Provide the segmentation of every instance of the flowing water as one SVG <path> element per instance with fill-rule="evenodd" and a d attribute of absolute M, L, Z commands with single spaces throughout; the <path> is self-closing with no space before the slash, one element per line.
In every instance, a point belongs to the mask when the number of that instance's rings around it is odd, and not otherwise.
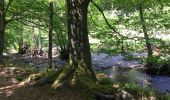
<path fill-rule="evenodd" d="M 160 75 L 154 76 L 146 74 L 144 71 L 139 70 L 143 65 L 140 61 L 134 60 L 128 61 L 123 59 L 125 58 L 120 54 L 114 56 L 103 53 L 98 53 L 100 54 L 92 54 L 92 57 L 93 69 L 97 71 L 98 72 L 106 74 L 113 80 L 121 82 L 135 82 L 141 86 L 143 87 L 148 86 L 152 88 L 156 91 L 160 93 L 170 93 L 170 77 L 164 76 L 158 76 Z M 132 53 L 133 56 L 141 58 L 145 58 L 147 55 L 147 53 L 146 52 L 143 52 L 139 53 Z"/>
<path fill-rule="evenodd" d="M 149 86 L 150 87 L 154 90 L 160 93 L 165 93 L 169 92 L 170 94 L 170 77 L 162 76 L 152 76 L 147 74 L 143 71 L 136 69 L 131 68 L 119 67 L 113 66 L 113 67 L 109 69 L 105 69 L 97 72 L 98 73 L 103 73 L 109 76 L 112 80 L 123 83 L 128 83 L 135 82 L 139 85 L 143 87 Z"/>

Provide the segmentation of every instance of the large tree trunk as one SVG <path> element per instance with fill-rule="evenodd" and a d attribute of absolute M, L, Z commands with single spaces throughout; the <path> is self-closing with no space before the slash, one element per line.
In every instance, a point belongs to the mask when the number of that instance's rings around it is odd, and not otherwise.
<path fill-rule="evenodd" d="M 71 79 L 72 83 L 74 80 L 74 83 L 78 81 L 79 79 L 84 77 L 89 78 L 95 81 L 96 79 L 95 75 L 92 69 L 91 57 L 89 41 L 88 36 L 87 21 L 87 17 L 88 5 L 90 1 L 91 0 L 66 0 L 67 2 L 67 12 L 68 32 L 69 50 L 69 64 L 59 76 L 57 80 L 53 83 L 52 87 L 55 88 L 56 88 L 62 85 L 62 83 L 66 80 L 70 81 Z"/>
<path fill-rule="evenodd" d="M 144 35 L 144 37 L 145 39 L 148 52 L 148 57 L 151 57 L 152 55 L 153 54 L 151 45 L 149 37 L 147 31 L 145 22 L 143 14 L 143 9 L 141 3 L 139 6 L 140 18 L 141 22 Z"/>
<path fill-rule="evenodd" d="M 4 48 L 4 41 L 5 27 L 5 22 L 4 9 L 4 0 L 0 0 L 0 66 L 1 68 L 4 64 L 3 50 Z"/>
<path fill-rule="evenodd" d="M 49 18 L 50 19 L 49 24 L 49 34 L 48 38 L 49 36 L 49 41 L 48 54 L 48 62 L 49 66 L 48 69 L 52 69 L 52 40 L 53 26 L 53 2 L 50 2 L 49 7 L 50 11 Z"/>

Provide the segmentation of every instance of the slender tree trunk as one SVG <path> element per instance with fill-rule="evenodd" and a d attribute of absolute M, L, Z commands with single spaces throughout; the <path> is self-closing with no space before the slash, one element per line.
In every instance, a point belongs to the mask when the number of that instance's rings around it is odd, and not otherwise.
<path fill-rule="evenodd" d="M 31 23 L 30 24 L 30 26 L 32 26 L 30 30 L 31 33 L 30 44 L 31 57 L 35 56 L 34 55 L 35 43 L 35 28 L 33 24 Z M 34 20 L 30 18 L 30 22 L 31 22 L 33 21 Z"/>
<path fill-rule="evenodd" d="M 66 68 L 59 76 L 57 80 L 53 83 L 52 87 L 55 88 L 59 87 L 65 79 L 66 80 L 74 80 L 74 82 L 76 82 L 80 79 L 84 77 L 89 78 L 95 81 L 96 79 L 95 75 L 92 69 L 91 57 L 89 41 L 88 34 L 87 21 L 87 17 L 88 5 L 90 1 L 91 0 L 66 0 L 67 2 L 67 13 L 68 31 L 68 36 L 69 46 L 68 44 L 69 50 L 69 64 Z"/>
<path fill-rule="evenodd" d="M 124 54 L 125 53 L 124 46 L 124 38 L 121 38 L 121 54 Z"/>
<path fill-rule="evenodd" d="M 5 22 L 4 9 L 4 0 L 0 0 L 0 66 L 1 68 L 4 64 L 3 50 L 4 48 L 4 41 L 5 27 Z"/>
<path fill-rule="evenodd" d="M 152 56 L 152 54 L 153 54 L 151 45 L 150 40 L 148 35 L 146 26 L 143 14 L 143 10 L 142 5 L 139 6 L 140 18 L 141 22 L 144 35 L 144 37 L 145 39 L 148 52 L 148 57 Z"/>
<path fill-rule="evenodd" d="M 48 38 L 49 36 L 49 41 L 48 54 L 48 62 L 49 66 L 48 69 L 52 69 L 52 40 L 53 26 L 53 2 L 50 2 L 49 7 L 50 11 L 49 20 L 50 18 L 49 25 L 49 34 Z"/>
<path fill-rule="evenodd" d="M 19 36 L 18 42 L 19 46 L 18 53 L 21 54 L 21 51 L 23 50 L 21 50 L 24 43 L 23 42 L 23 33 L 20 33 L 20 38 Z"/>
<path fill-rule="evenodd" d="M 41 48 L 42 50 L 42 43 L 41 32 L 39 28 L 39 33 L 38 42 L 38 46 L 39 52 Z"/>

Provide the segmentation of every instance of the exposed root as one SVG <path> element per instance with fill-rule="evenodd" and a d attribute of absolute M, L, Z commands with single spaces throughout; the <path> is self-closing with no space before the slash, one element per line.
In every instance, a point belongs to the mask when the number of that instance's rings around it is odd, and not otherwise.
<path fill-rule="evenodd" d="M 65 83 L 69 80 L 67 79 L 70 79 L 75 71 L 75 69 L 69 66 L 67 67 L 63 70 L 55 81 L 52 85 L 52 88 L 55 89 L 59 88 Z"/>
<path fill-rule="evenodd" d="M 40 79 L 37 81 L 36 81 L 34 85 L 39 85 L 52 84 L 60 74 L 62 71 L 62 69 L 57 71 L 52 70 L 48 71 L 45 76 Z"/>
<path fill-rule="evenodd" d="M 52 84 L 59 75 L 61 73 L 62 69 L 57 71 L 51 70 L 45 73 L 39 74 L 41 73 L 35 74 L 33 74 L 28 77 L 28 78 L 21 82 L 20 83 L 19 85 L 39 85 Z"/>

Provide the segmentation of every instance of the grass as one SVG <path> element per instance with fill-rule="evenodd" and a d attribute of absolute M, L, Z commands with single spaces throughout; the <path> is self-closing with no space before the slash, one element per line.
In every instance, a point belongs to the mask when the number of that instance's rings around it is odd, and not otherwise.
<path fill-rule="evenodd" d="M 156 97 L 158 100 L 170 100 L 170 94 L 160 94 L 162 95 L 157 94 Z"/>
<path fill-rule="evenodd" d="M 117 93 L 119 90 L 123 90 L 122 89 L 126 91 L 132 95 L 135 99 L 136 100 L 170 100 L 170 94 L 163 94 L 155 92 L 153 89 L 147 86 L 142 87 L 142 86 L 139 85 L 134 82 L 130 83 L 122 83 L 114 81 L 109 78 L 102 75 L 103 76 L 98 78 L 100 78 L 99 81 L 100 83 L 104 85 L 108 85 L 112 84 L 112 87 L 117 88 Z"/>
<path fill-rule="evenodd" d="M 146 87 L 143 87 L 139 85 L 134 82 L 130 83 L 127 83 L 123 84 L 123 88 L 130 93 L 131 93 L 138 96 L 146 96 L 147 97 L 155 95 L 155 93 L 153 89 L 149 87 L 145 86 Z"/>

